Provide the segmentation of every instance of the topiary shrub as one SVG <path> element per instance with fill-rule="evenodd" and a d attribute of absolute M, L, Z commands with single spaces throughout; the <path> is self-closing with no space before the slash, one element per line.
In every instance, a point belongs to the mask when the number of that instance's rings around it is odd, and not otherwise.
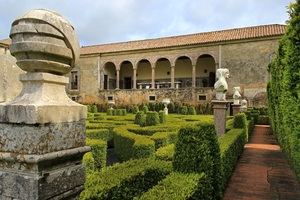
<path fill-rule="evenodd" d="M 145 125 L 147 126 L 151 126 L 159 124 L 160 122 L 159 116 L 157 112 L 153 111 L 150 111 L 146 113 L 146 118 Z"/>
<path fill-rule="evenodd" d="M 249 136 L 248 129 L 247 117 L 246 116 L 244 113 L 239 113 L 235 115 L 233 121 L 233 128 L 236 129 L 243 129 L 244 131 L 244 136 L 246 141 L 248 141 Z"/>
<path fill-rule="evenodd" d="M 105 141 L 98 139 L 91 139 L 87 138 L 86 141 L 87 146 L 90 146 L 92 150 L 91 152 L 92 152 L 95 163 L 95 169 L 100 169 L 106 166 L 106 162 L 107 148 L 107 144 Z"/>
<path fill-rule="evenodd" d="M 222 136 L 218 138 L 221 154 L 222 172 L 223 176 L 222 181 L 222 191 L 224 191 L 229 180 L 233 172 L 236 165 L 236 163 L 239 157 L 242 153 L 246 142 L 245 137 L 245 129 L 234 129 L 235 128 L 232 129 Z"/>
<path fill-rule="evenodd" d="M 155 148 L 155 144 L 153 140 L 152 140 L 148 137 L 136 134 L 129 131 L 128 130 L 128 126 L 119 126 L 121 127 L 116 127 L 114 130 L 114 145 L 115 149 L 114 150 L 116 154 L 121 161 L 125 161 L 130 159 L 134 159 L 150 157 L 154 156 Z"/>
<path fill-rule="evenodd" d="M 140 111 L 139 110 L 138 106 L 134 106 L 132 109 L 132 113 L 135 114 L 136 114 Z"/>
<path fill-rule="evenodd" d="M 145 193 L 139 198 L 133 200 L 172 200 L 201 199 L 211 199 L 207 194 L 206 190 L 207 180 L 206 175 L 203 173 L 199 174 L 193 173 L 188 174 L 184 173 L 173 172 L 160 182 L 152 188 Z"/>
<path fill-rule="evenodd" d="M 243 128 L 247 127 L 247 119 L 245 114 L 243 113 L 239 113 L 234 116 L 233 124 L 233 128 Z"/>
<path fill-rule="evenodd" d="M 100 172 L 95 172 L 91 174 L 88 174 L 84 187 L 85 190 L 80 194 L 80 199 L 83 200 L 117 200 L 134 199 L 134 197 L 140 196 L 154 186 L 160 181 L 166 177 L 172 171 L 172 167 L 169 162 L 151 159 L 139 159 L 135 160 L 131 160 L 120 164 L 116 164 Z"/>
<path fill-rule="evenodd" d="M 149 110 L 147 104 L 146 106 L 145 104 L 142 108 L 142 110 L 144 113 L 145 115 Z"/>
<path fill-rule="evenodd" d="M 175 145 L 173 144 L 169 144 L 169 145 L 162 147 L 158 148 L 156 152 L 155 153 L 155 157 L 158 159 L 167 161 L 171 161 L 173 160 L 174 152 Z"/>
<path fill-rule="evenodd" d="M 185 115 L 189 114 L 188 113 L 188 109 L 187 106 L 182 106 L 180 109 L 180 114 Z"/>
<path fill-rule="evenodd" d="M 109 116 L 113 116 L 114 112 L 113 114 L 114 110 L 113 108 L 109 108 L 108 110 L 107 108 L 107 115 Z"/>
<path fill-rule="evenodd" d="M 85 169 L 86 173 L 90 173 L 94 171 L 95 169 L 95 163 L 92 152 L 89 152 L 84 154 L 82 162 Z"/>
<path fill-rule="evenodd" d="M 166 121 L 166 115 L 164 111 L 159 111 L 159 117 L 160 123 L 165 123 Z"/>
<path fill-rule="evenodd" d="M 194 106 L 189 106 L 188 109 L 187 114 L 190 115 L 196 115 L 196 111 Z"/>
<path fill-rule="evenodd" d="M 90 105 L 90 112 L 93 113 L 97 113 L 98 112 L 97 107 L 96 105 Z"/>
<path fill-rule="evenodd" d="M 214 125 L 209 123 L 202 123 L 198 125 L 191 127 L 187 127 L 180 129 L 177 142 L 175 148 L 173 163 L 173 167 L 175 171 L 186 173 L 200 173 L 204 172 L 207 176 L 208 180 L 208 184 L 206 187 L 208 191 L 207 195 L 216 200 L 221 198 L 221 184 L 222 179 L 221 168 L 220 151 Z"/>
<path fill-rule="evenodd" d="M 140 125 L 141 126 L 145 126 L 146 117 L 144 113 L 145 112 L 139 111 L 135 116 L 135 118 L 134 123 Z"/>
<path fill-rule="evenodd" d="M 127 110 L 125 109 L 121 109 L 122 114 L 120 115 L 122 116 L 126 116 L 127 114 Z"/>
<path fill-rule="evenodd" d="M 116 109 L 116 111 L 115 115 L 118 116 L 122 116 L 123 112 L 122 109 Z"/>
<path fill-rule="evenodd" d="M 86 129 L 86 137 L 92 139 L 100 139 L 104 141 L 107 141 L 112 140 L 113 136 L 111 132 L 107 129 Z"/>

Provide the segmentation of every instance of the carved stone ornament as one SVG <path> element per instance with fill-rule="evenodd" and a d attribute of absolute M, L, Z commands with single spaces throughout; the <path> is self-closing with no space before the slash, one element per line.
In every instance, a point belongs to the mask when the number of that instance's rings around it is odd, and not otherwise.
<path fill-rule="evenodd" d="M 217 81 L 214 85 L 214 86 L 216 93 L 216 99 L 220 101 L 226 101 L 226 93 L 228 89 L 228 85 L 226 79 L 230 78 L 229 77 L 229 70 L 225 68 L 219 68 L 221 69 L 217 69 L 216 74 Z"/>

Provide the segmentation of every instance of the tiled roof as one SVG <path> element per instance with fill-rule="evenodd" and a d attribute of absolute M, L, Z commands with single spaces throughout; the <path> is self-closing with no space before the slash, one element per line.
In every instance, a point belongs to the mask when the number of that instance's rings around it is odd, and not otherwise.
<path fill-rule="evenodd" d="M 185 35 L 176 36 L 153 39 L 140 40 L 116 43 L 104 44 L 89 46 L 83 46 L 81 49 L 81 55 L 87 54 L 115 52 L 135 50 L 152 49 L 159 48 L 180 46 L 211 43 L 231 41 L 248 39 L 263 38 L 267 37 L 280 36 L 284 34 L 286 25 L 273 24 L 269 25 L 265 25 L 249 27 L 239 28 L 217 31 L 207 32 Z"/>

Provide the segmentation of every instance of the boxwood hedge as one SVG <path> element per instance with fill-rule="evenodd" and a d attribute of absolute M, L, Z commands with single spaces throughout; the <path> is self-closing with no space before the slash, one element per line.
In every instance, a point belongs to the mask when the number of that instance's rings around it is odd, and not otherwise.
<path fill-rule="evenodd" d="M 99 200 L 126 199 L 132 199 L 139 196 L 155 185 L 161 180 L 167 176 L 172 171 L 172 167 L 170 162 L 162 161 L 151 159 L 139 159 L 137 160 L 133 160 L 119 164 L 109 167 L 102 171 L 88 174 L 85 184 L 85 190 L 81 193 L 80 198 L 82 200 L 90 200 L 95 199 Z"/>
<path fill-rule="evenodd" d="M 218 143 L 214 125 L 209 123 L 202 123 L 195 126 L 187 127 L 180 129 L 178 136 L 178 140 L 175 146 L 175 149 L 173 163 L 173 167 L 175 171 L 187 173 L 201 173 L 203 172 L 207 175 L 208 183 L 205 187 L 207 192 L 207 196 L 211 196 L 211 199 L 219 199 L 221 196 L 221 178 L 222 180 L 221 168 L 220 151 Z"/>
<path fill-rule="evenodd" d="M 195 173 L 188 173 L 190 174 L 174 172 L 169 175 L 148 191 L 139 198 L 135 198 L 135 200 L 184 200 L 191 199 L 198 200 L 206 200 L 211 198 L 206 196 L 207 192 L 205 190 L 205 186 L 207 181 L 206 177 L 204 173 L 199 174 Z"/>
<path fill-rule="evenodd" d="M 119 159 L 123 161 L 131 159 L 150 157 L 154 155 L 155 149 L 155 145 L 154 141 L 147 137 L 136 134 L 131 132 L 126 129 L 129 127 L 123 126 L 122 127 L 118 127 L 114 129 L 114 142 L 115 152 Z"/>

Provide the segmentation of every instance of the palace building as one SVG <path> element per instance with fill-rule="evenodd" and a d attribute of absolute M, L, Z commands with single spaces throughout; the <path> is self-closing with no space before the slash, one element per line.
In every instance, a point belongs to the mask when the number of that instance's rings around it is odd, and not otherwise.
<path fill-rule="evenodd" d="M 67 90 L 71 98 L 82 103 L 89 104 L 94 103 L 98 104 L 105 103 L 109 100 L 113 100 L 119 105 L 137 104 L 151 102 L 159 102 L 164 98 L 169 98 L 173 101 L 178 101 L 183 103 L 194 104 L 209 101 L 213 98 L 213 86 L 215 82 L 215 73 L 217 68 L 228 68 L 230 72 L 228 97 L 230 101 L 233 87 L 240 86 L 242 95 L 253 105 L 265 104 L 266 88 L 268 77 L 268 65 L 278 46 L 278 42 L 285 31 L 285 25 L 272 24 L 266 25 L 240 28 L 176 36 L 116 43 L 87 46 L 82 46 L 80 60 L 70 74 L 70 83 Z M 6 53 L 10 40 L 1 40 L 0 45 L 0 52 L 2 47 Z"/>

